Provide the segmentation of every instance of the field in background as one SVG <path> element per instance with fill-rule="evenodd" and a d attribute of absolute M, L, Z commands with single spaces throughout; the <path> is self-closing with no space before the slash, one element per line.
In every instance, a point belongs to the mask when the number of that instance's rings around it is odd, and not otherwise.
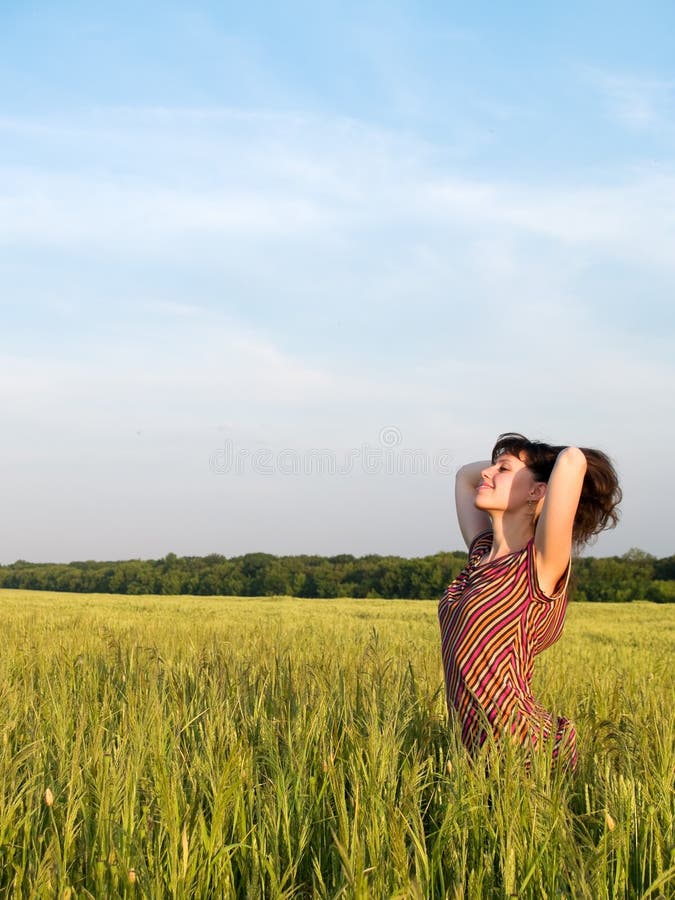
<path fill-rule="evenodd" d="M 406 898 L 551 897 L 670 897 L 675 893 L 673 774 L 675 767 L 674 607 L 648 604 L 572 604 L 562 641 L 541 657 L 534 678 L 542 702 L 576 720 L 581 764 L 574 778 L 548 777 L 546 759 L 538 759 L 530 777 L 509 752 L 472 767 L 446 725 L 435 603 L 407 601 L 131 597 L 1 591 L 0 895 L 10 897 L 395 897 Z"/>

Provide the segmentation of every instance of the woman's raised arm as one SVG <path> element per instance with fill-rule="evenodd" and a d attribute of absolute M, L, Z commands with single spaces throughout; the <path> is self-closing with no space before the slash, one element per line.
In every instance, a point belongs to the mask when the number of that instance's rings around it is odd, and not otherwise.
<path fill-rule="evenodd" d="M 576 447 L 565 447 L 558 455 L 549 479 L 540 514 L 537 521 L 535 533 L 536 567 L 539 585 L 546 594 L 551 594 L 564 572 L 571 556 L 574 521 L 582 489 L 587 466 L 586 458 L 582 450 Z"/>
<path fill-rule="evenodd" d="M 474 504 L 475 490 L 481 479 L 481 472 L 492 464 L 489 460 L 468 463 L 459 469 L 456 476 L 455 489 L 456 512 L 461 533 L 468 548 L 476 535 L 491 528 L 491 521 L 487 513 L 476 508 Z"/>

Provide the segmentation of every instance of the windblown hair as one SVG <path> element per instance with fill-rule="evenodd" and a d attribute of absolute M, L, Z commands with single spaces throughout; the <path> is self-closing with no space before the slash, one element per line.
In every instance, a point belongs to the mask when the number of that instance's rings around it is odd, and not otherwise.
<path fill-rule="evenodd" d="M 573 528 L 573 543 L 578 549 L 603 530 L 615 527 L 619 519 L 618 505 L 622 498 L 622 493 L 614 467 L 608 456 L 601 451 L 582 447 L 581 450 L 586 458 L 587 466 Z M 567 445 L 556 446 L 538 441 L 531 441 L 519 433 L 506 433 L 500 435 L 492 451 L 492 463 L 505 452 L 522 460 L 530 470 L 537 481 L 548 483 L 554 465 L 558 455 Z"/>

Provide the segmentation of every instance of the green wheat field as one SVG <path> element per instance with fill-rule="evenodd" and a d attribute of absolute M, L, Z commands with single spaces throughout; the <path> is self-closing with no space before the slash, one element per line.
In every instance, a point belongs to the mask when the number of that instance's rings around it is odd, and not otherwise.
<path fill-rule="evenodd" d="M 1 591 L 0 896 L 15 898 L 566 898 L 669 898 L 675 896 L 674 794 L 675 718 L 673 659 L 675 604 L 572 604 L 562 640 L 539 659 L 535 691 L 549 707 L 573 717 L 579 734 L 580 765 L 573 776 L 549 772 L 549 760 L 536 757 L 530 774 L 511 749 L 488 750 L 486 758 L 471 764 L 448 724 L 444 701 L 435 603 L 410 601 L 133 597 Z"/>

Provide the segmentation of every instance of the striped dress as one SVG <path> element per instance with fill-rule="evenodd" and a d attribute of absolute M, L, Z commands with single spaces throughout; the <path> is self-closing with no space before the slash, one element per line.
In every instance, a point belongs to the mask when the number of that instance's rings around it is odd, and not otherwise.
<path fill-rule="evenodd" d="M 492 531 L 479 534 L 470 545 L 468 564 L 441 597 L 438 608 L 448 709 L 461 726 L 462 741 L 470 752 L 475 752 L 484 744 L 489 728 L 497 739 L 510 733 L 518 744 L 528 749 L 553 739 L 552 758 L 571 768 L 576 766 L 576 732 L 566 718 L 556 718 L 536 701 L 530 690 L 534 658 L 558 639 L 562 632 L 567 601 L 568 568 L 551 597 L 544 594 L 537 582 L 534 557 L 534 538 L 523 548 L 481 566 L 481 560 L 491 551 Z"/>

